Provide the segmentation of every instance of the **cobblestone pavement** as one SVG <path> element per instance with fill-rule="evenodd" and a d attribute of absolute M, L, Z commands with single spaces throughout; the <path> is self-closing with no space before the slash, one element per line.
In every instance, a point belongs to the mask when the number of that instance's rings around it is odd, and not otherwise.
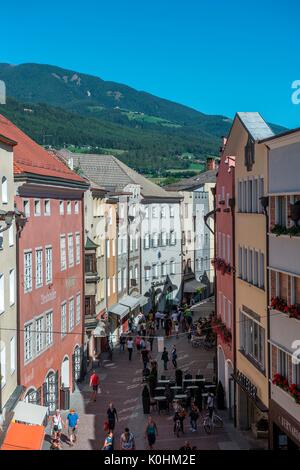
<path fill-rule="evenodd" d="M 74 447 L 69 447 L 63 434 L 63 449 L 100 450 L 103 444 L 105 435 L 103 427 L 109 402 L 113 402 L 120 417 L 115 430 L 115 449 L 119 449 L 119 439 L 121 434 L 126 426 L 134 433 L 136 440 L 136 449 L 147 449 L 147 445 L 144 439 L 144 433 L 147 416 L 143 414 L 141 394 L 143 387 L 141 378 L 142 368 L 140 353 L 134 352 L 132 362 L 129 362 L 127 352 L 120 352 L 116 350 L 113 355 L 113 361 L 106 359 L 98 370 L 101 382 L 101 392 L 94 403 L 90 400 L 91 394 L 87 376 L 85 383 L 81 384 L 71 397 L 71 406 L 78 412 L 80 419 L 77 442 Z M 213 435 L 207 435 L 201 425 L 196 433 L 189 431 L 189 418 L 185 419 L 185 434 L 179 438 L 175 437 L 173 433 L 173 413 L 169 415 L 162 411 L 160 415 L 155 410 L 152 415 L 158 427 L 158 438 L 154 449 L 175 450 L 180 448 L 185 440 L 189 440 L 192 446 L 196 446 L 198 450 L 227 450 L 257 448 L 263 444 L 250 439 L 247 434 L 238 432 L 227 418 L 226 412 L 221 413 L 224 419 L 224 428 L 215 430 Z M 182 335 L 179 339 L 173 338 L 164 340 L 169 351 L 174 343 L 177 347 L 178 357 L 178 367 L 193 374 L 200 373 L 209 381 L 213 376 L 213 353 L 194 348 L 188 343 L 186 336 Z M 159 376 L 164 373 L 160 358 L 161 354 L 157 352 L 157 346 L 154 342 L 153 355 L 158 361 L 159 367 Z M 169 370 L 165 374 L 171 377 L 175 375 L 173 366 L 169 362 Z M 49 449 L 50 437 L 47 433 L 43 449 Z"/>

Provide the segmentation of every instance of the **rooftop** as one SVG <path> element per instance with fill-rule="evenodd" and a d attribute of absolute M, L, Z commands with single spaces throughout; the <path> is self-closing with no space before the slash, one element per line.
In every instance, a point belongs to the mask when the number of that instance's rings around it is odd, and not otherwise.
<path fill-rule="evenodd" d="M 176 183 L 171 184 L 166 186 L 165 187 L 167 191 L 186 191 L 193 190 L 198 188 L 206 183 L 216 183 L 217 169 L 213 170 L 209 170 L 198 174 L 190 178 L 183 179 Z"/>
<path fill-rule="evenodd" d="M 0 134 L 5 135 L 8 140 L 18 143 L 14 147 L 14 171 L 15 175 L 27 174 L 45 176 L 69 180 L 80 183 L 86 183 L 83 179 L 69 168 L 66 165 L 53 155 L 49 154 L 44 148 L 39 145 L 23 132 L 9 120 L 0 114 Z"/>
<path fill-rule="evenodd" d="M 112 155 L 90 154 L 81 154 L 69 152 L 63 150 L 62 152 L 64 156 L 68 160 L 72 158 L 73 162 L 73 168 L 79 169 L 89 179 L 112 193 L 122 192 L 127 185 L 132 184 L 138 184 L 141 188 L 141 193 L 144 198 L 178 198 L 180 197 L 178 193 L 171 194 L 149 180 L 132 169 Z"/>
<path fill-rule="evenodd" d="M 250 134 L 255 141 L 258 141 L 270 137 L 274 136 L 274 133 L 258 112 L 238 112 L 237 115 L 241 121 L 244 126 Z"/>

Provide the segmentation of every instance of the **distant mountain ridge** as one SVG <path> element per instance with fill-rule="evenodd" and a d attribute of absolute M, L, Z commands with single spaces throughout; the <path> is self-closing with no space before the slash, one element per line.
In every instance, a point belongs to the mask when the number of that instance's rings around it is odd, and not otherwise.
<path fill-rule="evenodd" d="M 196 158 L 205 158 L 209 155 L 218 155 L 220 137 L 228 133 L 232 120 L 224 116 L 204 114 L 194 109 L 115 82 L 105 81 L 100 78 L 50 65 L 32 64 L 11 65 L 1 63 L 0 68 L 0 79 L 6 81 L 7 95 L 12 98 L 5 107 L 0 106 L 0 112 L 12 119 L 34 138 L 41 143 L 45 143 L 44 135 L 53 135 L 46 141 L 52 145 L 61 145 L 61 140 L 68 144 L 98 146 L 124 150 L 124 161 L 137 169 L 184 168 L 188 164 L 177 158 L 186 152 Z M 272 126 L 275 134 L 284 129 L 279 126 Z M 81 130 L 82 137 L 76 135 Z"/>

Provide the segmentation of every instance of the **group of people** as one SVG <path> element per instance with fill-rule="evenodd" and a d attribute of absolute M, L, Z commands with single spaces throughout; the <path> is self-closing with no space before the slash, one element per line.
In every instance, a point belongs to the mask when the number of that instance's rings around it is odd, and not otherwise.
<path fill-rule="evenodd" d="M 67 441 L 70 446 L 73 446 L 77 439 L 77 434 L 79 421 L 79 417 L 75 410 L 72 407 L 66 417 L 66 421 L 63 420 L 61 413 L 59 409 L 56 410 L 53 416 L 51 416 L 51 443 L 50 450 L 61 450 L 62 447 L 61 442 L 62 432 L 64 428 L 67 428 L 68 434 L 68 441 Z"/>

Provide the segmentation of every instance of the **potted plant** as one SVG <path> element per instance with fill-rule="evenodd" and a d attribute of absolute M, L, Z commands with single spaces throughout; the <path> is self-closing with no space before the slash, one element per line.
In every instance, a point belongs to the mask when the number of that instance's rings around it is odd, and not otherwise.
<path fill-rule="evenodd" d="M 300 220 L 300 201 L 296 201 L 295 204 L 291 204 L 291 221 L 292 219 L 294 223 L 295 221 L 295 225 L 298 225 L 298 221 Z"/>

